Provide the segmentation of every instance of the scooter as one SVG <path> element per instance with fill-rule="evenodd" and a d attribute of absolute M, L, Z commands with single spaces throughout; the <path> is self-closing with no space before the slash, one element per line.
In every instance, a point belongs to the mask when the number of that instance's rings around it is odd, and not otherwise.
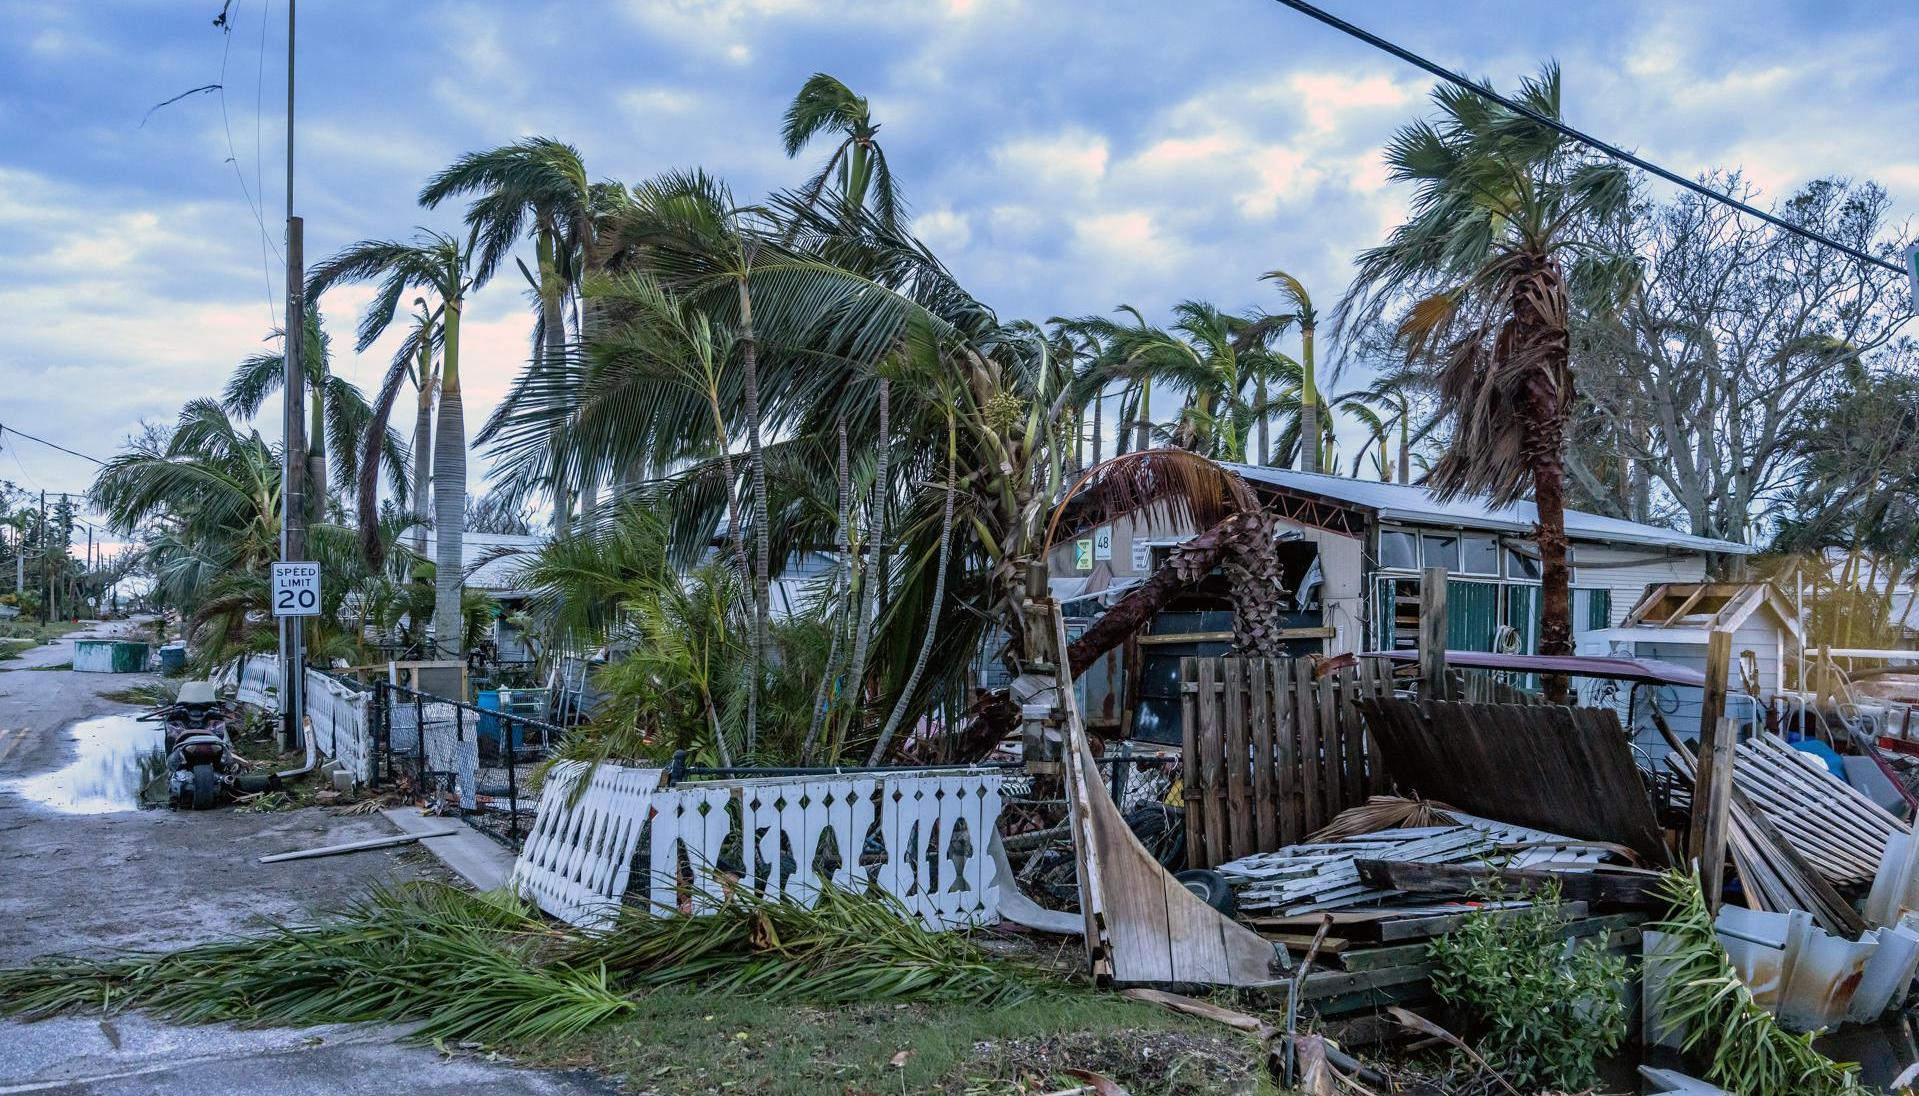
<path fill-rule="evenodd" d="M 212 682 L 197 681 L 182 684 L 175 701 L 138 717 L 142 721 L 165 721 L 164 745 L 168 775 L 169 805 L 201 810 L 214 808 L 246 765 L 233 751 L 226 724 L 231 713 L 220 700 Z"/>

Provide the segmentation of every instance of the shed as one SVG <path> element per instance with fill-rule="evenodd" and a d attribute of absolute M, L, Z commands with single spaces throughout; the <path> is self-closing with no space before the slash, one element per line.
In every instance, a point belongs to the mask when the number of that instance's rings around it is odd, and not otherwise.
<path fill-rule="evenodd" d="M 1730 583 L 1654 583 L 1634 604 L 1619 627 L 1592 631 L 1580 640 L 1581 653 L 1653 659 L 1705 672 L 1707 644 L 1714 629 L 1731 632 L 1734 661 L 1728 683 L 1727 715 L 1749 730 L 1764 726 L 1766 705 L 1796 684 L 1790 669 L 1804 642 L 1803 626 L 1791 602 L 1768 582 Z M 1670 726 L 1684 736 L 1697 733 L 1703 690 L 1670 685 L 1655 698 Z M 1634 713 L 1635 741 L 1654 754 L 1665 754 L 1663 739 L 1643 713 Z"/>

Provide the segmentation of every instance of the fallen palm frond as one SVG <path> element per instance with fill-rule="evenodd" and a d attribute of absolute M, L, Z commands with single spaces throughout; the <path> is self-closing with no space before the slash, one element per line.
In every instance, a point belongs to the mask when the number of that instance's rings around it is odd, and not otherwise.
<path fill-rule="evenodd" d="M 812 908 L 742 890 L 732 892 L 711 911 L 697 916 L 658 917 L 629 909 L 610 933 L 586 939 L 562 954 L 566 963 L 602 965 L 633 988 L 690 987 L 712 992 L 830 1004 L 878 1000 L 965 1001 L 975 1004 L 1010 1004 L 1032 997 L 1040 985 L 1039 975 L 1002 960 L 988 958 L 961 934 L 928 932 L 891 896 L 866 897 L 827 885 Z"/>
<path fill-rule="evenodd" d="M 475 895 L 437 883 L 412 883 L 376 892 L 320 925 L 203 943 L 169 953 L 138 953 L 99 959 L 59 957 L 0 972 L 0 1014 L 35 1019 L 69 1012 L 144 1009 L 173 1022 L 285 1026 L 376 1021 L 422 1023 L 415 1037 L 493 1043 L 544 1039 L 585 1030 L 632 1010 L 634 994 L 666 987 L 827 1004 L 880 1000 L 1010 1004 L 1034 996 L 1040 977 L 988 958 L 962 936 L 925 932 L 894 903 L 825 887 L 815 908 L 737 892 L 704 915 L 655 917 L 631 910 L 609 934 L 592 936 L 544 921 L 522 902 L 498 893 Z"/>
<path fill-rule="evenodd" d="M 496 895 L 473 895 L 437 884 L 411 884 L 374 893 L 324 925 L 306 928 L 277 927 L 265 935 L 204 943 L 169 953 L 135 954 L 103 959 L 57 958 L 0 973 L 0 1013 L 36 1018 L 72 1011 L 141 1008 L 180 1023 L 234 1022 L 257 1026 L 376 1021 L 425 1021 L 419 1037 L 492 1041 L 566 1034 L 594 1025 L 632 1007 L 610 987 L 603 971 L 540 963 L 538 956 L 555 933 L 519 903 Z"/>
<path fill-rule="evenodd" d="M 1696 876 L 1676 872 L 1668 874 L 1661 892 L 1672 908 L 1667 920 L 1651 927 L 1667 936 L 1660 949 L 1645 956 L 1646 984 L 1660 986 L 1664 1004 L 1653 1026 L 1661 1031 L 1685 1030 L 1685 1051 L 1707 1054 L 1711 1062 L 1705 1078 L 1738 1096 L 1772 1096 L 1789 1092 L 1797 1096 L 1834 1096 L 1866 1092 L 1853 1065 L 1833 1062 L 1812 1047 L 1813 1034 L 1794 1035 L 1780 1027 L 1773 1015 L 1755 1003 L 1719 941 Z"/>
<path fill-rule="evenodd" d="M 1447 806 L 1422 799 L 1375 795 L 1362 804 L 1341 812 L 1324 828 L 1308 836 L 1305 841 L 1313 843 L 1335 841 L 1390 829 L 1411 828 L 1457 824 L 1457 820 L 1446 813 Z"/>

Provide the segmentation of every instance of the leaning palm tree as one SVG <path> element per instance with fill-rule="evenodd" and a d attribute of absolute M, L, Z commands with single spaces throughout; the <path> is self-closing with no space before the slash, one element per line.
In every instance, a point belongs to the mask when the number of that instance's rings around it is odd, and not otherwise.
<path fill-rule="evenodd" d="M 466 467 L 466 439 L 459 369 L 460 323 L 467 293 L 485 281 L 474 268 L 472 249 L 446 234 L 422 230 L 409 242 L 366 240 L 352 245 L 313 268 L 308 277 L 306 296 L 314 300 L 336 283 L 378 280 L 380 287 L 361 322 L 357 340 L 361 351 L 378 339 L 395 318 L 400 300 L 409 288 L 424 288 L 438 297 L 438 335 L 442 348 L 438 417 L 433 458 L 433 494 L 435 525 L 435 598 L 434 621 L 436 645 L 444 657 L 458 657 L 463 627 L 461 604 Z M 391 369 L 373 410 L 376 432 L 383 432 L 398 388 Z M 362 490 L 361 529 L 377 517 L 367 512 L 367 493 Z"/>
<path fill-rule="evenodd" d="M 1321 406 L 1315 362 L 1315 342 L 1318 316 L 1310 295 L 1301 281 L 1292 274 L 1277 269 L 1265 273 L 1260 279 L 1275 282 L 1290 311 L 1271 317 L 1280 328 L 1294 327 L 1299 330 L 1301 342 L 1301 354 L 1298 360 L 1299 385 L 1298 394 L 1299 435 L 1303 438 L 1319 438 L 1321 433 Z M 1318 446 L 1308 445 L 1303 448 L 1303 471 L 1322 472 L 1321 454 Z"/>
<path fill-rule="evenodd" d="M 1584 230 L 1624 213 L 1630 197 L 1630 180 L 1621 165 L 1582 156 L 1559 131 L 1487 101 L 1469 89 L 1440 86 L 1433 94 L 1440 116 L 1403 127 L 1386 148 L 1392 178 L 1416 184 L 1411 219 L 1394 230 L 1385 244 L 1362 253 L 1355 285 L 1341 306 L 1342 322 L 1376 319 L 1384 308 L 1409 302 L 1398 330 L 1409 361 L 1435 363 L 1440 410 L 1452 421 L 1451 441 L 1428 480 L 1443 497 L 1482 491 L 1501 504 L 1520 500 L 1530 487 L 1537 507 L 1542 576 L 1541 654 L 1571 654 L 1572 646 L 1564 508 L 1564 444 L 1574 382 L 1569 368 L 1568 279 L 1561 257 L 1573 255 L 1581 284 L 1613 291 L 1631 282 L 1632 261 L 1603 251 Z M 1522 83 L 1516 101 L 1551 119 L 1560 115 L 1560 75 L 1555 64 Z M 1563 699 L 1566 679 L 1547 679 L 1548 694 Z"/>
<path fill-rule="evenodd" d="M 383 432 L 372 439 L 366 434 L 371 415 L 365 395 L 350 381 L 331 372 L 330 342 L 316 302 L 307 302 L 302 358 L 309 404 L 308 459 L 310 522 L 325 520 L 329 488 L 329 449 L 339 481 L 347 484 L 357 479 L 362 448 L 374 454 L 377 464 L 384 463 L 396 493 L 404 498 L 413 479 L 408 478 L 399 437 Z M 285 378 L 283 353 L 265 350 L 244 358 L 228 381 L 220 401 L 227 413 L 248 418 L 256 417 L 267 399 L 281 388 Z M 277 328 L 268 339 L 280 340 L 285 333 Z"/>
<path fill-rule="evenodd" d="M 787 110 L 782 126 L 782 138 L 788 158 L 795 156 L 816 136 L 836 133 L 842 137 L 823 167 L 803 186 L 804 203 L 816 204 L 829 179 L 833 179 L 848 212 L 865 208 L 870 197 L 872 213 L 882 231 L 893 232 L 900 228 L 900 199 L 883 151 L 875 139 L 879 124 L 872 121 L 867 99 L 856 95 L 839 80 L 824 73 L 816 73 L 805 82 Z"/>

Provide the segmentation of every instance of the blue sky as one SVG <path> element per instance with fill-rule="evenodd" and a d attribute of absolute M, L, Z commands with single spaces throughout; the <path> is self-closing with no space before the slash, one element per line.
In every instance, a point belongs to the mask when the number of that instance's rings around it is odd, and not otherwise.
<path fill-rule="evenodd" d="M 1126 301 L 1157 317 L 1186 296 L 1238 308 L 1275 303 L 1256 276 L 1276 266 L 1301 274 L 1324 307 L 1346 288 L 1352 256 L 1398 220 L 1407 194 L 1386 182 L 1377 153 L 1396 125 L 1421 112 L 1431 80 L 1412 68 L 1265 0 L 1107 0 L 759 0 L 396 4 L 311 0 L 301 8 L 297 200 L 311 262 L 356 239 L 457 224 L 456 211 L 420 211 L 412 200 L 426 176 L 462 152 L 541 133 L 575 142 L 595 175 L 636 180 L 669 168 L 703 165 L 747 197 L 804 180 L 825 149 L 787 161 L 776 140 L 780 112 L 807 74 L 828 70 L 868 97 L 919 231 L 973 291 L 1009 318 L 1099 312 Z M 261 345 L 280 291 L 285 0 L 233 0 L 230 38 L 210 26 L 221 0 L 0 1 L 0 5 L 0 421 L 104 457 L 145 419 L 168 419 L 185 399 L 215 393 L 235 362 Z M 1507 86 L 1550 56 L 1562 63 L 1569 119 L 1683 172 L 1737 165 L 1774 197 L 1819 174 L 1876 178 L 1893 192 L 1898 217 L 1919 216 L 1919 81 L 1909 44 L 1919 40 L 1919 9 L 1908 3 L 1535 3 L 1324 0 L 1334 11 L 1437 60 Z M 471 425 L 481 421 L 524 360 L 530 323 L 517 274 L 510 270 L 469 308 L 465 360 Z M 55 490 L 84 488 L 91 466 L 17 439 L 5 440 L 0 477 Z M 335 368 L 371 388 L 391 350 L 384 343 L 358 358 L 340 344 Z M 342 345 L 369 293 L 346 287 L 323 303 Z M 140 119 L 155 102 L 224 77 L 225 94 L 197 94 Z M 271 267 L 242 185 L 261 185 Z"/>

